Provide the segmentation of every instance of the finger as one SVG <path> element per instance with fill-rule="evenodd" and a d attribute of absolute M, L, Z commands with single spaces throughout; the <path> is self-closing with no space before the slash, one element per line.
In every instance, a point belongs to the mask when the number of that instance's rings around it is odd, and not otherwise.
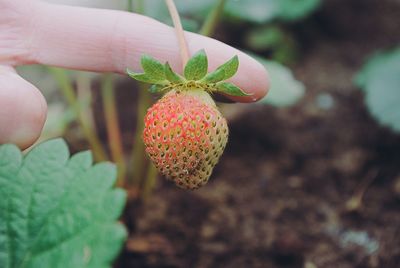
<path fill-rule="evenodd" d="M 176 71 L 182 71 L 178 43 L 173 28 L 156 21 L 147 17 L 120 11 L 93 9 L 77 7 L 63 6 L 40 3 L 34 26 L 37 30 L 31 40 L 31 61 L 39 63 L 69 68 L 96 71 L 111 71 L 124 73 L 127 67 L 136 70 L 140 69 L 139 62 L 140 56 L 144 53 L 149 54 L 163 62 L 168 61 Z M 264 67 L 255 60 L 244 53 L 216 40 L 191 33 L 185 33 L 191 55 L 204 48 L 209 58 L 209 67 L 211 71 L 235 55 L 239 55 L 240 63 L 237 75 L 231 80 L 252 96 L 243 98 L 236 98 L 236 100 L 247 102 L 258 100 L 267 93 L 269 85 L 268 75 Z"/>
<path fill-rule="evenodd" d="M 39 136 L 44 124 L 46 116 L 46 103 L 42 95 L 37 88 L 20 77 L 13 68 L 5 66 L 0 66 L 0 144 L 9 143 L 14 143 L 22 148 L 26 148 L 34 143 Z"/>

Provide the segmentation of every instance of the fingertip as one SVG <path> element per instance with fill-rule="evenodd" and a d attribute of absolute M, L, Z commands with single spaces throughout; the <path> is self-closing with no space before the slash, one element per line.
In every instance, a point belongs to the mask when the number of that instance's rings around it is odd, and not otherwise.
<path fill-rule="evenodd" d="M 254 102 L 263 98 L 268 92 L 270 85 L 269 76 L 265 67 L 255 59 L 247 54 L 226 44 L 214 39 L 196 34 L 188 33 L 188 44 L 193 55 L 197 51 L 204 48 L 209 59 L 209 71 L 213 71 L 220 65 L 224 63 L 236 55 L 239 57 L 239 67 L 235 76 L 228 80 L 238 86 L 244 91 L 249 94 L 249 96 L 241 97 L 231 97 L 234 101 L 241 102 Z"/>
<path fill-rule="evenodd" d="M 236 81 L 234 77 L 233 81 L 237 83 L 249 96 L 244 97 L 240 97 L 237 101 L 244 102 L 255 102 L 265 97 L 268 93 L 270 85 L 269 74 L 265 67 L 255 59 L 245 53 L 241 52 L 243 54 L 241 58 L 242 62 L 237 74 Z"/>

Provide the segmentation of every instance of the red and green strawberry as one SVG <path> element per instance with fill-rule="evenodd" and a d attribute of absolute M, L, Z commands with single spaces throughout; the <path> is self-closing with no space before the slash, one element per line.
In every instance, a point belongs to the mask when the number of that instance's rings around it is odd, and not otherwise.
<path fill-rule="evenodd" d="M 236 56 L 207 75 L 208 63 L 204 50 L 196 54 L 189 60 L 184 69 L 184 77 L 172 71 L 168 63 L 162 64 L 146 54 L 142 57 L 141 62 L 144 73 L 134 73 L 128 69 L 128 74 L 136 80 L 153 84 L 149 91 L 154 92 L 165 92 L 164 96 L 147 111 L 143 138 L 147 153 L 160 173 L 168 179 L 173 180 L 177 186 L 187 189 L 197 189 L 206 183 L 225 148 L 228 138 L 228 128 L 226 120 L 219 111 L 210 94 L 217 92 L 234 96 L 244 96 L 248 95 L 235 85 L 223 81 L 234 75 L 238 68 L 238 60 Z"/>

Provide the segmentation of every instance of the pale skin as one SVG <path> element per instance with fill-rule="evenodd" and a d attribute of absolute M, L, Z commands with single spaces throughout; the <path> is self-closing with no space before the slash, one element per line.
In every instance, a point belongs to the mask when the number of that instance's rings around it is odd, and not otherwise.
<path fill-rule="evenodd" d="M 139 59 L 143 53 L 148 53 L 162 62 L 168 61 L 174 70 L 180 72 L 182 68 L 178 44 L 174 29 L 148 17 L 125 12 L 55 5 L 35 0 L 0 0 L 0 144 L 15 143 L 24 149 L 34 143 L 40 135 L 47 113 L 47 106 L 44 98 L 38 89 L 17 74 L 14 67 L 29 64 L 42 64 L 80 70 L 103 72 L 125 73 L 126 67 L 140 72 Z M 252 96 L 233 99 L 237 102 L 253 102 L 266 95 L 269 87 L 268 74 L 262 65 L 244 53 L 214 39 L 191 33 L 185 33 L 190 55 L 204 48 L 209 58 L 209 69 L 213 70 L 218 66 L 235 55 L 239 56 L 240 65 L 237 75 L 230 80 Z"/>

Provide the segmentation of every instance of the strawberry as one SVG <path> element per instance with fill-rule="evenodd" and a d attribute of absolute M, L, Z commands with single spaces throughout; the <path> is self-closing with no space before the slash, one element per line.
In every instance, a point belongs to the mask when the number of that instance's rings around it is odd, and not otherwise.
<path fill-rule="evenodd" d="M 172 71 L 168 63 L 164 65 L 147 55 L 143 56 L 141 62 L 145 72 L 140 74 L 128 70 L 128 74 L 137 80 L 154 84 L 150 89 L 153 92 L 159 92 L 168 91 L 162 98 L 149 109 L 145 117 L 145 125 L 143 138 L 147 153 L 159 172 L 168 179 L 174 181 L 177 186 L 187 189 L 197 189 L 207 182 L 227 143 L 229 131 L 226 120 L 219 111 L 209 93 L 220 92 L 230 95 L 239 96 L 248 95 L 233 84 L 222 81 L 236 74 L 239 60 L 235 57 L 215 70 L 214 72 L 207 74 L 207 58 L 203 50 L 189 60 L 184 70 L 184 77 Z"/>
<path fill-rule="evenodd" d="M 180 187 L 188 189 L 195 189 L 201 186 L 207 182 L 211 174 L 213 168 L 222 154 L 227 142 L 228 136 L 228 129 L 226 121 L 218 110 L 214 102 L 208 93 L 202 90 L 172 90 L 166 94 L 163 98 L 150 108 L 145 118 L 145 127 L 143 135 L 143 139 L 146 147 L 146 151 L 157 168 L 165 177 L 173 181 Z"/>

